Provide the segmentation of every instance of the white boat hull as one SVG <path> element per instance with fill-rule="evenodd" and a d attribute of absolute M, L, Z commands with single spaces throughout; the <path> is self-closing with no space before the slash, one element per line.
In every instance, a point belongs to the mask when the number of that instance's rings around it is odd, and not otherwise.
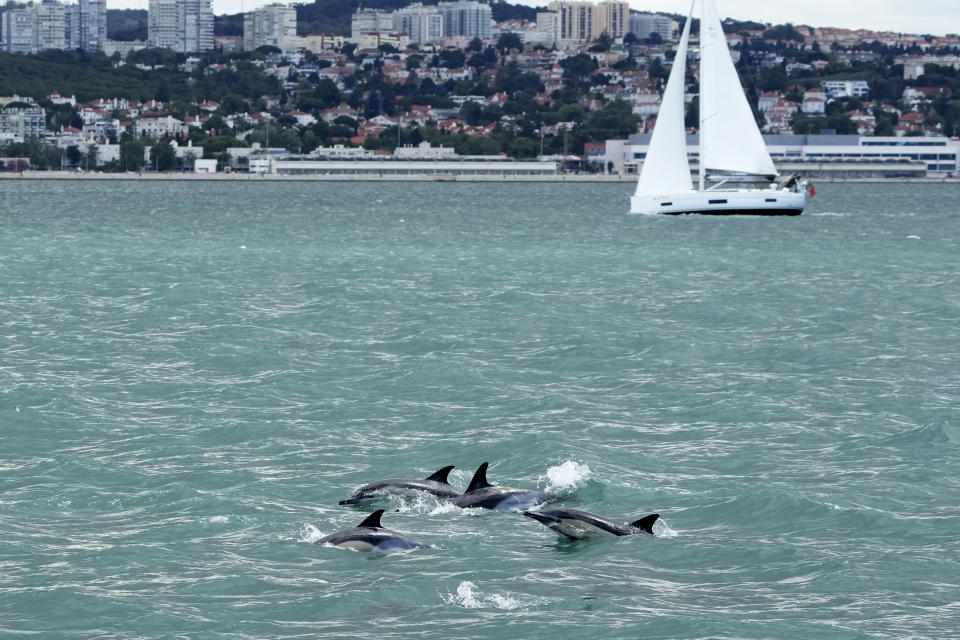
<path fill-rule="evenodd" d="M 659 215 L 678 215 L 691 214 L 714 215 L 736 215 L 795 216 L 801 214 L 806 204 L 806 195 L 802 192 L 782 190 L 739 189 L 735 190 L 725 190 L 718 189 L 709 191 L 694 191 L 663 195 L 635 195 L 631 197 L 631 214 Z"/>

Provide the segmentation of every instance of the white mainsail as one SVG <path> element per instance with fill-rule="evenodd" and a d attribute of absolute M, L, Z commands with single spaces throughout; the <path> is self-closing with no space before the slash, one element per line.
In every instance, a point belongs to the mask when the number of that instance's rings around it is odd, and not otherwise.
<path fill-rule="evenodd" d="M 714 0 L 701 0 L 700 40 L 701 44 L 700 88 L 700 139 L 701 189 L 705 188 L 703 182 L 705 171 L 722 171 L 775 177 L 778 173 L 768 152 L 733 64 Z"/>
<path fill-rule="evenodd" d="M 691 14 L 688 16 L 664 94 L 636 190 L 636 195 L 651 194 L 666 194 L 693 190 L 685 136 L 685 110 L 686 62 L 692 11 L 691 5 Z"/>

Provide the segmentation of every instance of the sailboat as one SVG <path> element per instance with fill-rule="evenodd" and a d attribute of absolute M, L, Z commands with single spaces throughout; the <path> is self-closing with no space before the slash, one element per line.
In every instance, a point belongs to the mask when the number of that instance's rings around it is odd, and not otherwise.
<path fill-rule="evenodd" d="M 694 4 L 690 9 L 664 95 L 635 194 L 631 199 L 631 214 L 800 215 L 806 204 L 805 186 L 796 175 L 780 180 L 747 100 L 732 60 L 714 0 L 700 0 L 701 23 L 699 187 L 694 189 L 686 147 L 685 108 L 686 62 Z"/>

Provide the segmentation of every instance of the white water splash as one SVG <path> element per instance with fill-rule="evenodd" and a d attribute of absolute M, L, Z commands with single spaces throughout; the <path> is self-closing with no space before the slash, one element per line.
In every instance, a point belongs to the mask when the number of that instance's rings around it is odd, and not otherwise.
<path fill-rule="evenodd" d="M 219 524 L 228 523 L 229 521 L 229 516 L 213 516 L 208 519 L 209 523 Z"/>
<path fill-rule="evenodd" d="M 314 526 L 310 524 L 306 524 L 298 533 L 297 540 L 300 542 L 315 543 L 326 536 Z"/>
<path fill-rule="evenodd" d="M 551 467 L 547 470 L 546 475 L 539 478 L 538 483 L 547 480 L 546 492 L 550 494 L 567 494 L 571 493 L 588 481 L 593 474 L 588 465 L 568 460 L 556 466 Z"/>
<path fill-rule="evenodd" d="M 656 537 L 668 538 L 677 537 L 679 534 L 665 523 L 662 518 L 656 521 L 653 526 L 652 529 Z"/>
<path fill-rule="evenodd" d="M 469 581 L 464 581 L 458 586 L 456 594 L 447 594 L 444 598 L 445 603 L 468 608 L 492 608 L 510 610 L 521 608 L 523 604 L 513 597 L 494 594 L 488 596 L 478 593 L 476 584 Z"/>

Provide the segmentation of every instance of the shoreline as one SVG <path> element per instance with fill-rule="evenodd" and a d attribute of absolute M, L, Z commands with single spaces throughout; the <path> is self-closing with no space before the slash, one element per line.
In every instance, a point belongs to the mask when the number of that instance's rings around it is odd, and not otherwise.
<path fill-rule="evenodd" d="M 102 181 L 174 181 L 197 182 L 420 182 L 453 182 L 582 183 L 624 184 L 636 183 L 637 177 L 633 175 L 569 174 L 545 175 L 438 175 L 418 174 L 385 176 L 365 174 L 349 174 L 327 175 L 319 174 L 297 175 L 231 173 L 202 174 L 180 173 L 82 173 L 67 171 L 28 171 L 20 173 L 0 173 L 0 180 L 8 181 L 25 180 Z M 819 183 L 867 183 L 918 184 L 960 184 L 960 178 L 818 178 L 810 182 Z"/>

